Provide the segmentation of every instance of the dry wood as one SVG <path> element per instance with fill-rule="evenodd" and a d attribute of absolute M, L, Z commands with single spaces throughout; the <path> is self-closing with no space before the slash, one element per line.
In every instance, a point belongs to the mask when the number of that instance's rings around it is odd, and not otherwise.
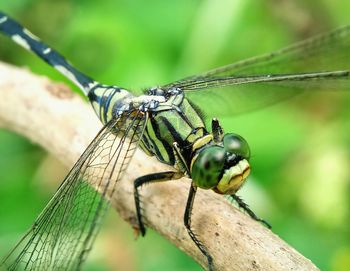
<path fill-rule="evenodd" d="M 72 92 L 67 86 L 60 83 L 53 83 L 49 79 L 32 74 L 26 70 L 13 67 L 7 64 L 0 63 L 0 126 L 18 133 L 43 147 L 70 168 L 98 131 L 102 127 L 89 104 L 80 97 Z M 214 259 L 216 270 L 319 270 L 312 262 L 304 257 L 269 230 L 235 208 L 220 196 L 211 191 L 199 190 L 195 201 L 192 222 L 193 227 L 210 252 Z M 190 239 L 183 224 L 183 215 L 190 182 L 186 177 L 179 181 L 151 185 L 144 187 L 142 191 L 146 222 L 147 226 L 156 230 L 206 268 L 207 264 L 205 259 Z M 134 223 L 135 211 L 132 193 L 132 182 L 136 177 L 148 173 L 169 170 L 168 167 L 145 155 L 142 151 L 137 151 L 112 200 L 112 205 L 127 222 Z"/>

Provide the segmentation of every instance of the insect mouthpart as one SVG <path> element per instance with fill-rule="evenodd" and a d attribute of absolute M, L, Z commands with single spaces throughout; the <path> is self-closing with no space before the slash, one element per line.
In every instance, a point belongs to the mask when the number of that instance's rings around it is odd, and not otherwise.
<path fill-rule="evenodd" d="M 220 194 L 233 194 L 237 192 L 243 184 L 248 176 L 250 172 L 250 166 L 249 162 L 245 159 L 243 159 L 239 161 L 239 162 L 232 166 L 227 169 L 224 169 L 224 173 L 223 173 L 222 177 L 217 185 L 214 189 L 214 191 Z"/>

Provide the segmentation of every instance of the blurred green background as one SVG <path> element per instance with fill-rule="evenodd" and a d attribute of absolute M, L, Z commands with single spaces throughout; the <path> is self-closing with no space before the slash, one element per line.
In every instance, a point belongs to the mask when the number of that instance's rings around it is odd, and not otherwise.
<path fill-rule="evenodd" d="M 89 1 L 9 0 L 1 1 L 0 8 L 16 18 L 38 36 L 63 54 L 80 69 L 101 82 L 122 86 L 128 89 L 139 89 L 168 82 L 248 57 L 275 50 L 316 33 L 322 32 L 350 22 L 350 2 L 337 0 L 290 1 L 284 0 L 216 0 L 188 0 L 168 1 L 154 0 L 144 1 L 122 0 Z M 226 131 L 233 131 L 247 138 L 252 150 L 252 177 L 240 193 L 257 213 L 273 225 L 273 231 L 317 265 L 321 270 L 340 271 L 350 270 L 350 120 L 350 98 L 344 93 L 318 93 L 306 98 L 299 97 L 268 108 L 232 118 L 222 120 Z M 33 145 L 25 139 L 8 131 L 0 130 L 0 257 L 9 250 L 30 225 L 48 200 L 68 170 L 39 147 Z M 195 262 L 156 233 L 149 230 L 148 235 L 135 242 L 131 228 L 111 211 L 84 270 L 202 270 Z M 0 41 L 0 59 L 18 66 L 28 67 L 37 74 L 46 75 L 55 80 L 67 82 L 64 78 L 36 57 L 1 36 Z"/>

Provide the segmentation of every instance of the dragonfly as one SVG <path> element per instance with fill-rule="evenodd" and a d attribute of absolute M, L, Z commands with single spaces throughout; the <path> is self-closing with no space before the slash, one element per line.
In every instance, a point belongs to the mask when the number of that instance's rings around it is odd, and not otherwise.
<path fill-rule="evenodd" d="M 117 86 L 101 84 L 74 68 L 62 55 L 47 45 L 5 13 L 0 11 L 0 31 L 21 46 L 35 54 L 75 84 L 89 100 L 103 127 L 69 172 L 50 201 L 37 218 L 31 228 L 2 262 L 2 266 L 10 270 L 76 270 L 80 269 L 93 245 L 100 227 L 101 221 L 109 206 L 108 198 L 113 194 L 136 149 L 141 148 L 146 154 L 156 157 L 160 162 L 173 166 L 174 170 L 141 176 L 134 181 L 134 200 L 139 233 L 143 236 L 147 233 L 141 206 L 140 187 L 146 184 L 176 180 L 183 176 L 190 176 L 189 192 L 184 214 L 184 225 L 190 237 L 206 259 L 208 270 L 215 270 L 215 262 L 204 242 L 195 232 L 191 224 L 192 208 L 198 188 L 210 190 L 228 197 L 253 219 L 269 227 L 266 221 L 258 217 L 236 193 L 242 187 L 250 173 L 250 158 L 251 152 L 248 142 L 240 135 L 233 133 L 225 133 L 217 117 L 230 117 L 282 101 L 304 92 L 327 91 L 332 90 L 345 91 L 350 89 L 350 25 L 311 38 L 271 53 L 247 59 L 164 85 L 147 88 L 142 95 L 136 96 L 133 92 Z M 206 119 L 211 119 L 211 125 L 206 125 Z"/>

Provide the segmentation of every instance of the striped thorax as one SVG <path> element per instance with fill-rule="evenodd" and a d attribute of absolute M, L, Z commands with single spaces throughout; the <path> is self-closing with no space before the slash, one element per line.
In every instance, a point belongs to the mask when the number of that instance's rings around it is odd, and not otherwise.
<path fill-rule="evenodd" d="M 247 142 L 240 136 L 233 134 L 223 135 L 223 131 L 217 121 L 213 122 L 212 133 L 208 132 L 200 115 L 184 96 L 182 89 L 172 89 L 165 91 L 159 88 L 151 88 L 145 95 L 134 96 L 127 90 L 113 86 L 96 85 L 89 93 L 90 100 L 96 112 L 102 121 L 106 123 L 113 117 L 134 110 L 140 110 L 149 114 L 149 120 L 146 126 L 140 145 L 143 150 L 149 155 L 154 156 L 162 162 L 174 166 L 179 170 L 191 176 L 196 185 L 202 188 L 211 189 L 221 194 L 231 194 L 236 192 L 241 186 L 250 172 L 250 167 L 248 161 L 250 154 Z M 176 142 L 178 149 L 174 148 L 174 142 Z"/>

